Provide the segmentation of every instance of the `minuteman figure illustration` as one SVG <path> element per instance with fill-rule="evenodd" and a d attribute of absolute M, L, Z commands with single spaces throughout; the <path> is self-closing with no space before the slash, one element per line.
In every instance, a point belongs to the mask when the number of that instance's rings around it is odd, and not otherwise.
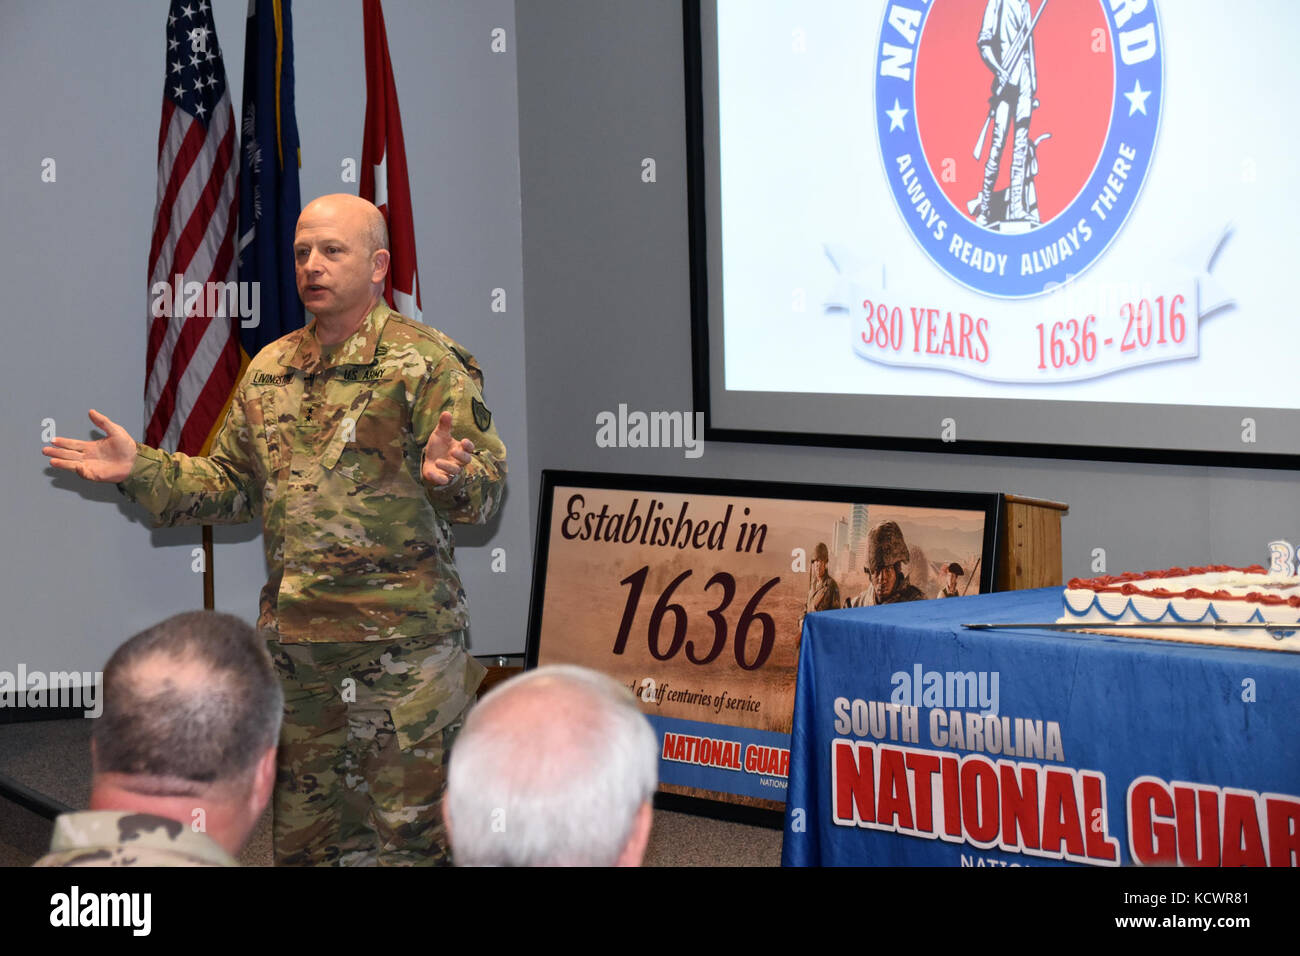
<path fill-rule="evenodd" d="M 987 0 L 978 40 L 979 54 L 994 75 L 990 108 L 974 152 L 975 158 L 981 158 L 990 123 L 993 128 L 991 145 L 984 171 L 983 184 L 979 196 L 967 205 L 978 225 L 1004 232 L 1023 232 L 1040 225 L 1034 183 L 1037 172 L 1036 147 L 1051 135 L 1046 133 L 1031 142 L 1029 129 L 1032 111 L 1040 105 L 1034 97 L 1037 85 L 1033 30 L 1046 5 L 1045 0 L 1036 16 L 1031 16 L 1028 0 Z M 1014 131 L 1010 152 L 1009 186 L 995 194 L 993 188 L 1003 161 L 1008 131 L 1012 126 Z"/>

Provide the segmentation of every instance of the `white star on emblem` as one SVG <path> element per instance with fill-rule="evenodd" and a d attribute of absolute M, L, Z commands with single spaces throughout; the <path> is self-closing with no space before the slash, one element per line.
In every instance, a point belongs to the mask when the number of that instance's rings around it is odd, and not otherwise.
<path fill-rule="evenodd" d="M 202 117 L 206 112 L 206 110 L 202 103 L 199 103 L 195 110 L 196 115 Z"/>
<path fill-rule="evenodd" d="M 200 12 L 206 13 L 208 10 L 208 6 L 206 0 L 202 0 L 199 5 Z"/>
<path fill-rule="evenodd" d="M 898 99 L 896 97 L 893 108 L 884 112 L 890 119 L 890 131 L 903 129 L 903 119 L 910 111 L 901 107 Z"/>
<path fill-rule="evenodd" d="M 168 42 L 168 47 L 169 51 L 174 50 L 179 46 L 178 42 L 175 38 L 171 38 Z"/>
<path fill-rule="evenodd" d="M 174 94 L 177 99 L 181 99 L 184 94 L 184 90 L 183 86 L 175 86 L 174 89 Z"/>
<path fill-rule="evenodd" d="M 172 73 L 178 73 L 182 72 L 182 65 L 178 62 L 172 64 Z"/>
<path fill-rule="evenodd" d="M 168 14 L 168 26 L 174 26 L 176 19 L 175 15 Z"/>
<path fill-rule="evenodd" d="M 1153 91 L 1143 91 L 1140 85 L 1140 81 L 1135 81 L 1135 85 L 1133 91 L 1122 94 L 1129 99 L 1130 105 L 1130 110 L 1129 115 L 1132 116 L 1136 112 L 1140 112 L 1146 115 L 1146 101 Z"/>
<path fill-rule="evenodd" d="M 193 17 L 194 13 L 194 8 L 187 6 L 182 9 L 182 13 L 187 19 Z"/>

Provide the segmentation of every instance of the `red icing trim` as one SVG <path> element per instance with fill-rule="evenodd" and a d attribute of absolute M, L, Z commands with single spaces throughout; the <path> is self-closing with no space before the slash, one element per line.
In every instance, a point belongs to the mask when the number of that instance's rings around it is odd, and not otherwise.
<path fill-rule="evenodd" d="M 1209 566 L 1184 569 L 1178 568 L 1085 579 L 1073 578 L 1067 584 L 1068 590 L 1090 590 L 1097 593 L 1118 593 L 1126 595 L 1139 595 L 1162 599 L 1170 598 L 1244 601 L 1271 606 L 1286 605 L 1300 608 L 1300 594 L 1287 597 L 1251 591 L 1244 595 L 1235 595 L 1223 590 L 1207 591 L 1192 587 L 1180 592 L 1158 587 L 1146 588 L 1138 586 L 1140 582 L 1212 573 L 1235 572 L 1245 574 L 1268 574 L 1267 570 L 1258 564 L 1245 568 L 1237 568 L 1229 566 Z"/>

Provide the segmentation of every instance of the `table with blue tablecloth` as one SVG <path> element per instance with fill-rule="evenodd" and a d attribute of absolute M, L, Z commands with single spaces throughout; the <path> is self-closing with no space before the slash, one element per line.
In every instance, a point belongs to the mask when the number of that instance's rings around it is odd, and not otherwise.
<path fill-rule="evenodd" d="M 1050 623 L 1062 614 L 1061 587 L 816 613 L 807 617 L 800 651 L 783 853 L 784 865 L 989 866 L 1018 865 L 1300 865 L 1300 654 L 1046 630 L 973 630 L 962 626 L 974 622 Z"/>

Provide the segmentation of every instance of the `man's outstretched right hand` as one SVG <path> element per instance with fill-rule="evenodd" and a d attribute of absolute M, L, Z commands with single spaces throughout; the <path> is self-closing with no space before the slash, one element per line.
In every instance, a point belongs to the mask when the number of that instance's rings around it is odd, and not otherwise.
<path fill-rule="evenodd" d="M 106 433 L 106 437 L 95 441 L 85 441 L 59 437 L 52 438 L 52 445 L 43 448 L 42 453 L 47 456 L 54 467 L 75 472 L 83 478 L 98 481 L 117 483 L 123 481 L 129 474 L 136 458 L 137 448 L 135 441 L 124 428 L 91 408 L 88 414 L 93 424 Z"/>

